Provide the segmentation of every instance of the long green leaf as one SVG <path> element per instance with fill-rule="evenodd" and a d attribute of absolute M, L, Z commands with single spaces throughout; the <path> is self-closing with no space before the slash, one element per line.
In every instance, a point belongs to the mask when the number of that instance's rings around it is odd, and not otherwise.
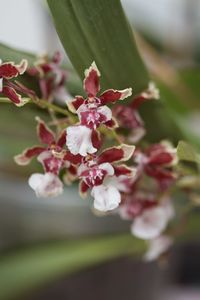
<path fill-rule="evenodd" d="M 148 80 L 147 72 L 137 50 L 132 31 L 123 11 L 120 0 L 47 0 L 59 35 L 65 49 L 71 61 L 81 78 L 83 78 L 85 69 L 95 60 L 102 75 L 102 88 L 115 88 L 122 89 L 128 87 L 132 87 L 135 94 L 147 86 Z"/>

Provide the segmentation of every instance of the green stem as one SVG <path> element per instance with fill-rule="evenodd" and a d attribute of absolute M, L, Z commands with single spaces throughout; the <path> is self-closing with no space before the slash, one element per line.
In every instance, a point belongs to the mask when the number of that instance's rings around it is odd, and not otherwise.
<path fill-rule="evenodd" d="M 71 122 L 74 123 L 76 121 L 76 117 L 70 112 L 67 110 L 60 107 L 45 100 L 41 99 L 40 99 L 37 101 L 33 101 L 33 100 L 29 98 L 25 98 L 23 99 L 28 99 L 28 101 L 27 103 L 35 104 L 40 107 L 42 108 L 46 108 L 58 113 L 62 114 L 68 117 Z M 0 98 L 0 103 L 12 103 L 9 98 L 3 97 Z"/>

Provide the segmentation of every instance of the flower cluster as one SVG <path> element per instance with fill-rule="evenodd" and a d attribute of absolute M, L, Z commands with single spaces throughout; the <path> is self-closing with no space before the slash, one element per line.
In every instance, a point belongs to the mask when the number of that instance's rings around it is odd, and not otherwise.
<path fill-rule="evenodd" d="M 40 144 L 26 149 L 14 158 L 18 165 L 27 165 L 36 157 L 45 172 L 32 174 L 29 179 L 29 184 L 38 197 L 57 196 L 63 192 L 64 183 L 70 184 L 75 180 L 79 180 L 79 189 L 81 197 L 86 197 L 88 191 L 94 199 L 93 204 L 94 210 L 107 214 L 113 211 L 123 219 L 131 221 L 131 232 L 134 236 L 148 241 L 149 249 L 144 258 L 150 260 L 154 259 L 167 249 L 172 244 L 172 239 L 164 233 L 175 214 L 170 191 L 177 178 L 177 174 L 174 167 L 177 163 L 176 149 L 168 142 L 164 141 L 156 144 L 144 146 L 140 141 L 146 132 L 145 125 L 138 112 L 139 106 L 149 99 L 159 99 L 159 92 L 155 85 L 151 82 L 146 90 L 136 96 L 126 105 L 121 101 L 131 96 L 132 92 L 131 87 L 120 90 L 108 89 L 100 94 L 100 73 L 94 61 L 86 71 L 83 86 L 87 97 L 77 96 L 72 100 L 67 99 L 67 92 L 65 88 L 66 72 L 60 67 L 61 59 L 60 54 L 56 53 L 51 60 L 45 57 L 39 60 L 34 66 L 27 69 L 28 74 L 35 77 L 39 83 L 42 99 L 47 100 L 48 106 L 55 99 L 64 101 L 69 108 L 65 107 L 66 114 L 75 115 L 72 119 L 60 124 L 55 134 L 44 121 L 37 117 L 37 133 Z M 23 73 L 28 66 L 23 60 L 19 66 L 9 63 L 1 64 L 0 69 L 1 92 L 8 97 L 17 105 L 22 105 L 23 99 L 16 93 L 15 89 L 30 97 L 34 97 L 34 92 L 18 83 L 13 83 L 8 80 Z M 137 147 L 133 144 L 138 143 Z"/>
<path fill-rule="evenodd" d="M 34 66 L 28 68 L 27 73 L 31 76 L 35 77 L 39 81 L 39 85 L 42 99 L 44 99 L 50 102 L 56 100 L 59 102 L 64 103 L 69 97 L 65 84 L 67 79 L 67 71 L 62 68 L 61 65 L 62 60 L 62 56 L 60 52 L 56 52 L 51 59 L 46 55 L 40 56 L 36 62 L 35 62 Z"/>

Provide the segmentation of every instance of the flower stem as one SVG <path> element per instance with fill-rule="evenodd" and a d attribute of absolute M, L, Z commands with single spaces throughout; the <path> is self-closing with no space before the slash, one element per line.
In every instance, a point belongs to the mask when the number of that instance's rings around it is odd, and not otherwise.
<path fill-rule="evenodd" d="M 46 108 L 51 110 L 52 111 L 59 113 L 68 117 L 73 124 L 76 120 L 76 117 L 70 112 L 69 111 L 47 101 L 42 99 L 39 99 L 35 101 L 29 98 L 23 98 L 29 101 L 27 103 L 35 104 L 40 107 L 42 108 Z M 0 103 L 12 103 L 10 99 L 5 97 L 1 97 L 0 99 Z"/>

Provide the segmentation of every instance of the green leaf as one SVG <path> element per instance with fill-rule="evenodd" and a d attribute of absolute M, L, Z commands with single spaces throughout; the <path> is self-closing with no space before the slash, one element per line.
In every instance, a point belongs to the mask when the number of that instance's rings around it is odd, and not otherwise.
<path fill-rule="evenodd" d="M 199 155 L 192 146 L 187 143 L 183 141 L 181 141 L 178 143 L 177 150 L 177 154 L 179 159 L 182 160 L 191 162 L 200 163 L 200 157 Z"/>
<path fill-rule="evenodd" d="M 13 61 L 17 63 L 18 63 L 23 59 L 27 59 L 29 63 L 29 64 L 33 65 L 33 64 L 35 60 L 35 55 L 24 51 L 15 49 L 7 46 L 1 43 L 0 44 L 0 56 L 3 62 L 4 61 Z"/>
<path fill-rule="evenodd" d="M 56 27 L 62 43 L 73 65 L 81 78 L 83 78 L 85 69 L 89 67 L 93 60 L 95 61 L 102 75 L 102 89 L 112 88 L 121 89 L 129 87 L 133 88 L 134 93 L 140 92 L 147 87 L 148 79 L 148 75 L 146 70 L 137 50 L 132 31 L 123 10 L 119 0 L 64 0 L 60 1 L 54 0 L 48 0 L 49 7 L 51 11 Z"/>
<path fill-rule="evenodd" d="M 14 297 L 16 298 L 24 293 L 29 292 L 31 289 L 36 288 L 45 283 L 45 284 L 65 274 L 69 274 L 73 272 L 78 271 L 86 267 L 92 266 L 123 255 L 138 254 L 145 250 L 145 245 L 144 241 L 138 240 L 130 235 L 126 234 L 124 235 L 102 237 L 98 237 L 93 239 L 74 241 L 68 241 L 49 243 L 43 245 L 30 247 L 26 249 L 22 249 L 15 253 L 10 253 L 5 256 L 0 257 L 0 299 L 6 300 Z"/>

